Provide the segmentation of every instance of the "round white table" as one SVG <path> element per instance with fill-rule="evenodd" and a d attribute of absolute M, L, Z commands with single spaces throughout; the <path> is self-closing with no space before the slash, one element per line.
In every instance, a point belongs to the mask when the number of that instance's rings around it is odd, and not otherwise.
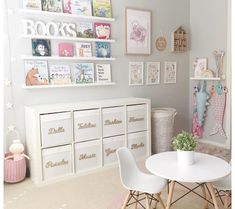
<path fill-rule="evenodd" d="M 147 169 L 152 173 L 158 176 L 162 177 L 166 179 L 171 180 L 166 209 L 169 209 L 171 205 L 173 193 L 174 191 L 175 181 L 193 183 L 206 183 L 207 186 L 211 194 L 215 209 L 219 209 L 216 199 L 215 193 L 211 182 L 218 180 L 230 174 L 231 170 L 231 166 L 225 161 L 217 157 L 211 155 L 200 153 L 195 152 L 195 159 L 194 164 L 187 166 L 182 166 L 177 163 L 177 151 L 171 151 L 169 152 L 164 152 L 157 154 L 151 156 L 147 159 L 145 164 Z"/>

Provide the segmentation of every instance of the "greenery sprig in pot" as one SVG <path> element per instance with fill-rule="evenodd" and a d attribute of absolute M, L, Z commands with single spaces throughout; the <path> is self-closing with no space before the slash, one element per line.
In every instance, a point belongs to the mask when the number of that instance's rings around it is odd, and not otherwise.
<path fill-rule="evenodd" d="M 172 146 L 174 150 L 177 150 L 177 154 L 178 162 L 180 165 L 190 165 L 194 163 L 194 150 L 195 150 L 197 146 L 197 142 L 195 137 L 190 133 L 188 132 L 183 131 L 180 133 L 172 138 Z"/>

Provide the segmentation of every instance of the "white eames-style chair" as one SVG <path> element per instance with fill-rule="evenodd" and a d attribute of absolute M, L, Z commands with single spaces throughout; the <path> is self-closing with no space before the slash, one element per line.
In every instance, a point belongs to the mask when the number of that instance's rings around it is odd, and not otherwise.
<path fill-rule="evenodd" d="M 167 181 L 160 177 L 154 175 L 143 173 L 145 172 L 140 171 L 136 164 L 135 160 L 130 150 L 126 147 L 122 147 L 117 150 L 117 154 L 119 166 L 120 176 L 122 184 L 129 192 L 125 200 L 121 209 L 125 209 L 130 205 L 135 204 L 135 209 L 139 203 L 143 208 L 150 209 L 150 206 L 153 200 L 160 203 L 163 209 L 165 209 L 164 204 L 160 196 L 161 192 L 167 185 Z M 141 202 L 145 198 L 145 207 Z M 144 194 L 144 198 L 143 197 Z"/>

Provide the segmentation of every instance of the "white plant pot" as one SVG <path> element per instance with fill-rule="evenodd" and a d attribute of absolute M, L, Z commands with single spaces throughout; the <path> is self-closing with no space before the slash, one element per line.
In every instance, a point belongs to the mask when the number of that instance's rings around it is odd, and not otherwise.
<path fill-rule="evenodd" d="M 194 151 L 187 151 L 177 150 L 177 156 L 178 164 L 181 165 L 192 165 L 194 162 Z"/>

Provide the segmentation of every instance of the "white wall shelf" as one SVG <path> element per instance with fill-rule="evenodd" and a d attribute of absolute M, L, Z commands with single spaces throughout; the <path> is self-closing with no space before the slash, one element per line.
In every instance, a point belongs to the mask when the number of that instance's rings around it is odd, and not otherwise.
<path fill-rule="evenodd" d="M 28 14 L 31 16 L 32 15 L 43 17 L 44 16 L 50 17 L 48 16 L 55 17 L 60 17 L 71 18 L 82 19 L 94 21 L 98 21 L 113 22 L 115 21 L 115 18 L 95 17 L 97 16 L 86 16 L 74 14 L 60 13 L 55 12 L 41 11 L 25 9 L 19 9 L 19 13 L 23 15 Z"/>
<path fill-rule="evenodd" d="M 208 78 L 200 78 L 190 77 L 190 80 L 213 80 L 211 81 L 216 80 L 220 80 L 222 79 L 218 77 Z"/>
<path fill-rule="evenodd" d="M 68 57 L 52 56 L 32 56 L 24 55 L 20 57 L 22 58 L 20 59 L 25 60 L 69 60 L 67 61 L 72 60 L 84 60 L 101 61 L 112 61 L 116 60 L 116 59 L 112 57 L 108 58 L 96 57 L 78 57 L 76 56 L 72 57 Z"/>
<path fill-rule="evenodd" d="M 56 36 L 52 36 L 36 35 L 24 35 L 24 34 L 20 36 L 21 38 L 32 39 L 43 39 L 60 40 L 74 41 L 91 42 L 107 42 L 112 43 L 116 41 L 112 39 L 103 39 L 87 38 L 71 37 Z"/>
<path fill-rule="evenodd" d="M 112 86 L 116 84 L 115 82 L 111 82 L 107 83 L 92 83 L 76 84 L 71 84 L 55 85 L 41 85 L 29 86 L 23 85 L 23 89 L 41 89 L 58 88 L 68 88 L 81 87 L 85 87 L 102 86 Z"/>

